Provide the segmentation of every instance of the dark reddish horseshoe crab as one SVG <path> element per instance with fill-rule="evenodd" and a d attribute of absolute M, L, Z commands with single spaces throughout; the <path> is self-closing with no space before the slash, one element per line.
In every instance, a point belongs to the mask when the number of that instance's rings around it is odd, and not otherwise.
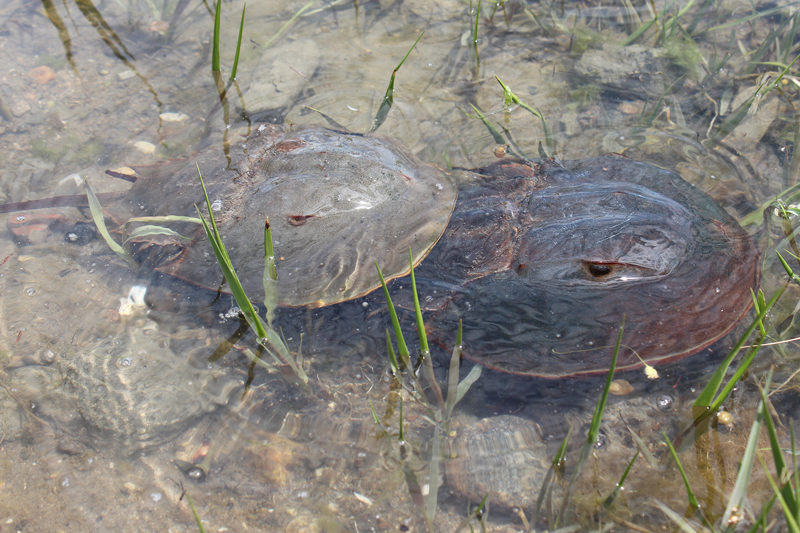
<path fill-rule="evenodd" d="M 235 153 L 230 170 L 218 158 L 199 161 L 224 239 L 249 295 L 259 300 L 263 265 L 261 237 L 264 220 L 269 215 L 278 252 L 279 302 L 287 306 L 324 306 L 365 295 L 378 286 L 374 270 L 376 260 L 390 279 L 408 273 L 407 250 L 419 261 L 434 249 L 418 269 L 418 277 L 425 280 L 432 328 L 443 340 L 463 317 L 465 356 L 492 368 L 518 374 L 554 378 L 606 372 L 623 314 L 627 324 L 618 366 L 621 370 L 691 355 L 725 335 L 750 308 L 750 290 L 759 279 L 758 252 L 745 231 L 709 197 L 667 170 L 614 155 L 571 162 L 504 160 L 474 172 L 482 176 L 463 187 L 454 213 L 455 188 L 443 173 L 410 157 L 387 141 L 323 129 L 309 129 L 292 132 L 267 127 Z M 107 207 L 121 218 L 137 215 L 193 214 L 200 199 L 194 162 L 138 180 L 123 200 Z M 190 243 L 141 241 L 134 243 L 140 257 L 160 271 L 213 288 L 221 277 L 200 226 L 182 228 Z"/>
<path fill-rule="evenodd" d="M 464 355 L 484 365 L 505 372 L 549 378 L 606 373 L 623 315 L 627 319 L 618 364 L 620 370 L 677 359 L 697 352 L 724 336 L 751 307 L 751 292 L 759 280 L 758 251 L 739 224 L 710 198 L 670 171 L 619 156 L 605 156 L 575 162 L 503 160 L 478 171 L 485 178 L 460 192 L 459 201 L 443 238 L 417 272 L 417 277 L 433 281 L 425 294 L 437 310 L 428 322 L 440 337 L 455 331 L 457 318 L 464 318 Z"/>

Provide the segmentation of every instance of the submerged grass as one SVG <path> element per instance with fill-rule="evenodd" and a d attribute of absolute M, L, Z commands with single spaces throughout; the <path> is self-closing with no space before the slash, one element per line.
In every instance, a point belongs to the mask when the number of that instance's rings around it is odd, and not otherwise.
<path fill-rule="evenodd" d="M 394 94 L 394 86 L 396 75 L 399 70 L 416 46 L 424 34 L 423 30 L 419 35 L 399 63 L 392 71 L 389 82 L 382 101 L 377 112 L 371 128 L 368 133 L 374 133 L 384 122 L 393 104 Z"/>
<path fill-rule="evenodd" d="M 430 455 L 426 462 L 428 492 L 422 503 L 424 521 L 428 531 L 436 531 L 433 524 L 437 509 L 442 466 L 441 440 L 447 435 L 454 407 L 465 395 L 482 373 L 482 367 L 475 365 L 463 379 L 459 381 L 462 333 L 461 322 L 458 327 L 456 341 L 451 354 L 447 378 L 448 384 L 446 398 L 442 393 L 435 376 L 416 284 L 413 256 L 409 250 L 411 289 L 414 305 L 414 315 L 419 344 L 418 356 L 412 367 L 411 355 L 402 330 L 396 310 L 379 265 L 376 268 L 385 296 L 397 348 L 396 353 L 392 345 L 388 328 L 386 332 L 387 352 L 395 387 L 401 392 L 400 397 L 399 443 L 407 441 L 402 413 L 403 391 L 426 410 L 433 425 L 433 436 L 430 440 Z M 402 460 L 402 466 L 410 493 L 415 493 L 421 484 L 407 457 Z M 465 523 L 470 523 L 485 503 L 485 499 L 467 518 Z"/>
<path fill-rule="evenodd" d="M 274 254 L 268 220 L 265 225 L 265 271 L 264 275 L 265 301 L 267 308 L 267 321 L 263 320 L 246 294 L 220 236 L 202 176 L 198 167 L 198 174 L 203 191 L 209 219 L 207 222 L 196 206 L 208 239 L 228 285 L 245 319 L 257 336 L 259 345 L 270 357 L 271 361 L 267 361 L 250 350 L 245 350 L 245 354 L 255 363 L 269 370 L 278 370 L 289 368 L 294 377 L 305 386 L 308 382 L 308 377 L 303 367 L 301 354 L 291 352 L 279 332 L 274 329 L 271 324 L 277 298 L 277 276 L 274 263 Z"/>

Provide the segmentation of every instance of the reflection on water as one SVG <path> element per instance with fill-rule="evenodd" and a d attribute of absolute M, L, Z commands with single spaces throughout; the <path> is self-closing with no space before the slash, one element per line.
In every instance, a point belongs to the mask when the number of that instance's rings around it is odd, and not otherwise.
<path fill-rule="evenodd" d="M 544 123 L 520 106 L 505 107 L 498 78 L 545 118 L 559 159 L 570 160 L 614 152 L 675 170 L 740 219 L 796 182 L 798 163 L 791 150 L 796 135 L 794 67 L 777 79 L 796 52 L 792 32 L 797 15 L 768 5 L 734 2 L 679 11 L 663 3 L 507 2 L 482 7 L 475 36 L 475 12 L 461 1 L 318 2 L 293 19 L 306 2 L 262 2 L 249 6 L 237 81 L 222 102 L 209 66 L 213 6 L 189 2 L 11 2 L 2 9 L 8 23 L 0 31 L 0 56 L 6 68 L 0 79 L 0 199 L 9 202 L 82 192 L 71 175 L 87 176 L 98 192 L 127 191 L 129 184 L 105 176 L 106 169 L 155 163 L 204 151 L 221 159 L 260 122 L 325 126 L 325 115 L 355 132 L 368 131 L 392 70 L 421 30 L 426 33 L 397 76 L 393 109 L 379 131 L 439 167 L 479 167 L 494 161 L 495 138 L 470 107 L 479 109 L 513 152 L 535 158 L 544 139 Z M 397 442 L 399 407 L 386 368 L 382 294 L 333 308 L 280 310 L 278 320 L 290 346 L 302 346 L 312 383 L 308 389 L 252 366 L 240 351 L 254 344 L 249 336 L 232 337 L 232 348 L 222 358 L 208 359 L 239 326 L 230 298 L 194 289 L 148 271 L 131 272 L 99 242 L 67 242 L 64 234 L 89 215 L 78 208 L 58 208 L 23 226 L 17 212 L 7 216 L 15 230 L 0 240 L 0 395 L 1 519 L 18 529 L 139 530 L 196 530 L 181 491 L 188 490 L 209 529 L 425 530 L 424 509 L 441 480 L 433 529 L 453 530 L 482 492 L 461 482 L 488 464 L 515 490 L 530 491 L 571 423 L 574 443 L 582 440 L 601 383 L 591 380 L 544 382 L 486 371 L 462 401 L 453 428 L 485 426 L 478 451 L 509 442 L 501 423 L 477 419 L 510 414 L 525 419 L 520 456 L 532 459 L 500 467 L 492 456 L 433 462 L 431 411 L 403 394 L 404 444 Z M 661 431 L 674 432 L 731 339 L 722 346 L 663 368 L 656 382 L 635 372 L 624 375 L 635 392 L 612 400 L 600 445 L 577 482 L 572 521 L 656 526 L 664 521 L 654 499 L 682 511 L 686 502 L 682 482 L 664 453 Z M 710 519 L 722 515 L 752 418 L 755 398 L 746 384 L 725 405 L 735 422 L 718 424 L 680 454 Z M 769 208 L 746 227 L 765 251 L 764 290 L 769 295 L 785 276 L 770 250 L 792 248 L 785 226 Z M 792 286 L 772 315 L 769 329 L 777 339 L 795 336 L 795 290 Z M 222 71 L 230 68 L 242 5 L 223 3 Z M 636 449 L 642 451 L 611 514 L 596 513 L 596 494 L 608 495 Z M 497 527 L 523 527 L 512 498 L 494 497 L 488 521 Z M 148 284 L 147 307 L 127 317 L 119 302 L 134 284 Z M 798 354 L 792 345 L 776 346 L 779 381 L 788 378 Z M 771 493 L 760 476 L 749 488 L 755 512 Z M 465 449 L 456 432 L 443 435 L 442 454 Z M 435 347 L 437 378 L 446 379 L 445 347 Z M 403 280 L 392 287 L 402 304 L 408 287 Z M 754 375 L 774 361 L 764 350 Z M 413 331 L 411 316 L 401 313 L 404 329 Z"/>

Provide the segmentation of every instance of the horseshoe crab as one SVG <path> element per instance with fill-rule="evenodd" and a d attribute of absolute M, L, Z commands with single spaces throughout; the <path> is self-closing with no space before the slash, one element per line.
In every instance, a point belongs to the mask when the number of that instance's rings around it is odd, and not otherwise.
<path fill-rule="evenodd" d="M 262 275 L 264 264 L 261 239 L 265 220 L 269 217 L 278 258 L 279 305 L 318 307 L 360 297 L 380 286 L 373 269 L 377 260 L 394 279 L 410 272 L 405 253 L 410 248 L 420 262 L 442 235 L 455 203 L 456 189 L 443 172 L 424 164 L 387 140 L 324 129 L 308 129 L 292 132 L 263 127 L 233 158 L 229 169 L 221 157 L 200 162 L 219 229 L 248 294 L 257 300 L 263 295 Z M 137 181 L 125 199 L 131 213 L 195 215 L 194 205 L 202 199 L 194 160 L 176 171 L 167 168 Z M 189 228 L 190 244 L 173 240 L 167 245 L 151 246 L 152 239 L 137 243 L 139 257 L 160 271 L 212 289 L 221 279 L 215 257 L 207 246 L 201 226 Z M 143 258 L 144 250 L 156 255 Z"/>
<path fill-rule="evenodd" d="M 678 359 L 695 353 L 724 336 L 751 307 L 751 290 L 759 281 L 758 251 L 739 224 L 709 197 L 680 178 L 675 172 L 613 155 L 571 162 L 503 160 L 477 171 L 483 177 L 462 192 L 446 233 L 417 273 L 418 279 L 428 279 L 426 292 L 421 293 L 434 311 L 429 325 L 440 340 L 450 343 L 458 319 L 463 319 L 463 355 L 494 370 L 546 378 L 559 378 L 607 372 L 620 324 L 625 316 L 624 337 L 617 368 L 621 370 Z"/>
<path fill-rule="evenodd" d="M 363 296 L 380 286 L 373 268 L 377 260 L 390 279 L 403 276 L 410 271 L 406 254 L 409 248 L 420 262 L 443 233 L 455 204 L 456 188 L 445 173 L 416 159 L 388 140 L 316 127 L 291 131 L 280 127 L 263 125 L 244 143 L 231 149 L 229 161 L 216 151 L 209 150 L 191 159 L 137 169 L 141 175 L 121 199 L 113 193 L 103 209 L 120 224 L 137 216 L 197 215 L 194 206 L 204 201 L 198 178 L 198 168 L 202 172 L 220 232 L 248 295 L 256 301 L 263 300 L 262 276 L 264 264 L 261 236 L 268 216 L 278 257 L 278 305 L 320 307 Z M 125 243 L 138 262 L 196 285 L 216 290 L 222 277 L 201 225 L 185 223 L 175 225 L 185 239 L 165 235 L 133 237 Z M 76 195 L 2 205 L 0 212 L 66 205 L 86 204 L 85 196 Z M 22 234 L 27 220 L 9 220 L 12 231 Z M 46 219 L 43 224 L 60 228 L 60 221 Z"/>

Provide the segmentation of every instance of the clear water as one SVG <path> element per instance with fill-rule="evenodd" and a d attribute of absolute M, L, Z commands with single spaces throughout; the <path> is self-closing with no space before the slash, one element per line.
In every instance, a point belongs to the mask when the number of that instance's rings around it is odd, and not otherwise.
<path fill-rule="evenodd" d="M 325 124 L 323 113 L 351 131 L 368 131 L 393 70 L 422 29 L 425 34 L 396 77 L 393 109 L 379 131 L 438 166 L 477 167 L 495 160 L 496 141 L 469 105 L 475 105 L 499 131 L 509 131 L 514 152 L 537 158 L 542 149 L 565 160 L 614 152 L 674 169 L 741 218 L 795 183 L 796 83 L 792 69 L 775 90 L 761 92 L 737 124 L 730 120 L 761 84 L 776 80 L 781 68 L 752 61 L 789 63 L 796 52 L 791 27 L 797 16 L 770 3 L 712 2 L 689 9 L 674 25 L 675 5 L 655 2 L 660 20 L 630 47 L 619 45 L 654 16 L 649 2 L 483 3 L 474 47 L 475 6 L 460 1 L 354 2 L 262 2 L 248 4 L 237 82 L 222 100 L 210 70 L 213 13 L 202 3 L 132 1 L 35 3 L 7 0 L 2 8 L 0 102 L 0 201 L 11 202 L 82 192 L 72 176 L 86 177 L 99 192 L 124 191 L 128 185 L 103 174 L 108 168 L 149 165 L 211 149 L 224 159 L 227 148 L 265 121 L 298 125 Z M 399 415 L 387 373 L 383 328 L 388 324 L 380 297 L 330 310 L 280 312 L 289 346 L 302 347 L 311 384 L 307 389 L 250 365 L 242 350 L 253 343 L 245 334 L 234 349 L 218 348 L 237 328 L 230 300 L 130 269 L 99 242 L 78 246 L 63 239 L 76 220 L 91 221 L 84 209 L 63 208 L 7 216 L 8 224 L 27 223 L 0 238 L 0 344 L 2 420 L 0 426 L 0 523 L 14 530 L 197 530 L 183 491 L 190 496 L 208 531 L 265 530 L 314 531 L 423 530 L 435 433 L 426 408 L 405 394 L 406 447 L 398 445 Z M 636 392 L 611 400 L 602 447 L 595 450 L 578 483 L 571 520 L 584 526 L 596 519 L 597 500 L 610 492 L 636 449 L 634 430 L 653 457 L 638 460 L 613 511 L 599 520 L 625 531 L 626 521 L 652 528 L 666 522 L 655 499 L 682 513 L 687 501 L 679 475 L 663 452 L 661 430 L 673 433 L 688 416 L 687 407 L 719 359 L 708 352 L 664 369 L 655 383 L 636 373 L 625 376 Z M 459 405 L 462 422 L 509 412 L 540 424 L 549 460 L 571 423 L 580 442 L 602 383 L 596 380 L 543 382 L 486 372 Z M 117 410 L 113 386 L 107 402 L 87 406 L 64 394 L 69 385 L 51 363 L 54 357 L 91 349 L 117 354 L 119 365 L 134 366 L 151 353 L 159 364 L 202 371 L 187 395 L 157 374 L 129 374 L 154 383 L 122 383 L 133 392 Z M 754 413 L 755 396 L 746 384 L 725 404 L 736 422 L 712 430 L 681 452 L 697 493 L 712 519 L 722 514 Z M 179 406 L 176 426 L 164 415 L 156 445 L 143 449 L 108 427 L 98 430 L 94 413 L 111 410 L 105 418 L 134 429 L 157 402 Z M 764 286 L 768 295 L 785 279 L 770 250 L 788 248 L 779 219 L 770 211 L 749 228 L 765 251 Z M 433 530 L 454 530 L 477 498 L 445 481 L 439 489 Z M 222 66 L 227 79 L 236 42 L 241 2 L 223 3 Z M 760 354 L 755 375 L 776 363 L 778 384 L 791 376 L 798 351 L 789 343 Z M 791 288 L 769 320 L 773 341 L 794 336 L 795 290 Z M 522 519 L 499 504 L 491 506 L 488 523 L 498 530 L 522 530 Z M 545 118 L 546 124 L 518 104 L 506 108 L 496 76 Z M 148 310 L 119 303 L 135 284 L 149 285 Z M 759 477 L 750 490 L 755 513 L 770 493 Z M 780 411 L 793 416 L 794 395 L 775 396 Z M 371 407 L 390 425 L 388 439 L 373 422 Z M 179 414 L 200 405 L 188 424 Z M 205 480 L 198 483 L 192 464 L 203 467 Z"/>

